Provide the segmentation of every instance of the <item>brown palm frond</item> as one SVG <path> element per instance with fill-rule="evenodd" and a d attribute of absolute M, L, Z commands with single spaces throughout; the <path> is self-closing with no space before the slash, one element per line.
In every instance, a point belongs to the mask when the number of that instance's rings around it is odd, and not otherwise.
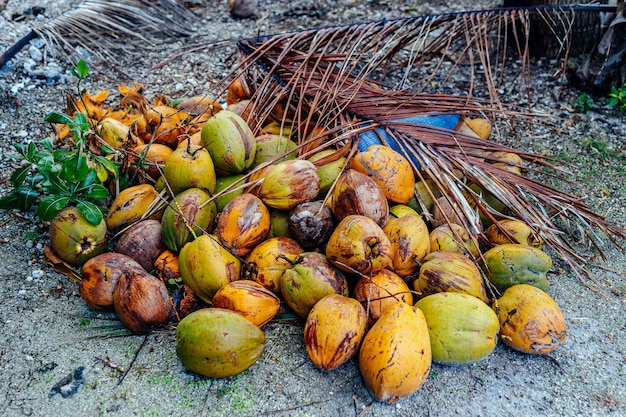
<path fill-rule="evenodd" d="M 616 244 L 616 238 L 626 238 L 625 230 L 595 213 L 578 198 L 528 176 L 510 172 L 493 164 L 484 151 L 499 151 L 515 153 L 522 159 L 524 167 L 556 168 L 558 164 L 553 160 L 458 132 L 452 127 L 429 122 L 427 116 L 483 116 L 493 120 L 517 121 L 531 126 L 544 117 L 527 109 L 504 103 L 499 97 L 509 62 L 513 56 L 522 64 L 518 74 L 522 82 L 528 82 L 530 64 L 528 38 L 531 14 L 539 14 L 554 24 L 563 25 L 556 33 L 567 33 L 578 10 L 566 6 L 556 7 L 479 11 L 413 18 L 318 29 L 241 41 L 240 48 L 247 56 L 235 74 L 245 74 L 254 91 L 250 106 L 259 127 L 276 116 L 271 109 L 280 104 L 287 108 L 282 117 L 281 123 L 292 123 L 296 127 L 301 150 L 307 148 L 307 135 L 314 127 L 322 126 L 336 133 L 334 142 L 319 146 L 336 146 L 338 142 L 355 150 L 362 141 L 377 140 L 400 151 L 412 161 L 418 179 L 430 178 L 442 190 L 466 228 L 476 236 L 481 236 L 479 213 L 491 218 L 515 217 L 522 220 L 539 232 L 549 246 L 570 265 L 579 276 L 587 275 L 584 258 L 571 243 L 571 237 L 579 233 L 598 246 L 603 234 Z M 470 70 L 462 94 L 445 94 L 453 69 Z M 509 213 L 498 213 L 487 204 L 472 184 L 493 195 L 508 207 Z M 583 10 L 590 10 L 591 6 L 579 6 Z"/>
<path fill-rule="evenodd" d="M 189 35 L 191 31 L 186 24 L 194 15 L 176 0 L 85 0 L 58 16 L 35 23 L 30 32 L 1 55 L 0 68 L 33 38 L 42 38 L 50 51 L 70 56 L 76 53 L 76 48 L 82 48 L 96 59 L 114 58 L 114 51 L 130 51 L 134 45 L 128 42 L 129 38 L 142 43 L 144 47 L 153 43 L 154 35 L 158 34 L 175 38 Z"/>

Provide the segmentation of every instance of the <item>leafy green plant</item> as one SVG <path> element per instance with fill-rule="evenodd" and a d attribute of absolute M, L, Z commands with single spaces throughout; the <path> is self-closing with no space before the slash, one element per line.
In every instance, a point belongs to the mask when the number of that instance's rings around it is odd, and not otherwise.
<path fill-rule="evenodd" d="M 73 144 L 68 148 L 55 149 L 53 140 L 49 138 L 41 139 L 39 143 L 31 142 L 26 145 L 16 144 L 14 146 L 18 154 L 9 156 L 21 162 L 21 166 L 12 173 L 9 181 L 14 190 L 0 198 L 0 209 L 10 209 L 29 210 L 37 205 L 36 215 L 43 221 L 50 221 L 62 208 L 74 204 L 90 223 L 97 224 L 102 220 L 103 214 L 101 207 L 106 206 L 101 202 L 109 196 L 109 190 L 103 185 L 110 175 L 117 179 L 119 165 L 104 156 L 112 150 L 105 148 L 101 149 L 105 155 L 94 154 L 88 147 L 88 137 L 94 133 L 86 114 L 78 112 L 72 116 L 59 112 L 51 112 L 43 119 L 47 122 L 67 125 L 73 136 Z M 78 78 L 77 89 L 80 93 L 82 81 L 89 77 L 89 69 L 84 61 L 80 61 L 70 72 Z"/>
<path fill-rule="evenodd" d="M 619 88 L 612 86 L 610 91 L 608 94 L 609 101 L 608 103 L 609 107 L 618 109 L 619 110 L 626 110 L 626 83 Z"/>
<path fill-rule="evenodd" d="M 27 240 L 34 240 L 39 239 L 42 235 L 40 232 L 36 231 L 28 231 L 24 233 L 24 238 Z"/>
<path fill-rule="evenodd" d="M 575 104 L 577 108 L 580 113 L 584 113 L 590 110 L 594 103 L 594 102 L 593 98 L 588 95 L 589 94 L 583 92 L 576 98 L 575 103 Z"/>
<path fill-rule="evenodd" d="M 585 137 L 582 141 L 582 146 L 585 151 L 596 155 L 604 160 L 608 160 L 612 156 L 614 152 L 612 146 L 607 141 L 593 138 Z"/>
<path fill-rule="evenodd" d="M 169 285 L 174 287 L 177 289 L 181 288 L 183 286 L 183 282 L 182 278 L 178 277 L 180 278 L 169 278 L 167 282 Z"/>

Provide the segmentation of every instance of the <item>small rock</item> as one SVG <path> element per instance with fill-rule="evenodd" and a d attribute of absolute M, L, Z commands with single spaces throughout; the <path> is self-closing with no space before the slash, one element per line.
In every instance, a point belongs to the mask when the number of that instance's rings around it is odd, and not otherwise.
<path fill-rule="evenodd" d="M 33 59 L 29 58 L 24 61 L 23 66 L 25 72 L 32 75 L 38 65 Z"/>
<path fill-rule="evenodd" d="M 31 44 L 28 51 L 31 59 L 36 62 L 41 62 L 43 59 L 43 55 L 40 49 L 32 45 Z"/>
<path fill-rule="evenodd" d="M 86 380 L 84 375 L 85 367 L 81 366 L 71 373 L 56 383 L 49 393 L 49 398 L 59 393 L 64 398 L 70 397 L 79 391 L 85 384 Z"/>
<path fill-rule="evenodd" d="M 40 49 L 44 48 L 46 43 L 42 38 L 36 38 L 30 41 L 30 45 Z"/>
<path fill-rule="evenodd" d="M 233 17 L 240 18 L 248 18 L 256 14 L 258 4 L 257 0 L 230 0 L 229 3 L 230 12 Z"/>
<path fill-rule="evenodd" d="M 61 73 L 61 69 L 58 65 L 54 63 L 50 63 L 45 67 L 43 71 L 43 75 L 47 78 L 48 81 L 56 81 L 62 78 Z"/>
<path fill-rule="evenodd" d="M 22 82 L 16 83 L 11 87 L 11 92 L 13 95 L 17 94 L 20 90 L 24 88 L 25 85 L 23 81 Z"/>
<path fill-rule="evenodd" d="M 58 365 L 54 362 L 49 362 L 36 369 L 37 372 L 42 373 L 47 373 L 55 369 Z"/>
<path fill-rule="evenodd" d="M 37 279 L 41 278 L 44 276 L 44 272 L 42 270 L 38 269 L 37 270 L 33 270 L 31 274 L 32 276 L 32 278 Z"/>

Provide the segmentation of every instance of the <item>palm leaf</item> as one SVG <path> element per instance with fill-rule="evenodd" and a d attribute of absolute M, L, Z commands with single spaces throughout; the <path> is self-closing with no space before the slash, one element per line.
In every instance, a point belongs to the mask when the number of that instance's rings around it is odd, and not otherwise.
<path fill-rule="evenodd" d="M 34 38 L 40 38 L 44 40 L 49 51 L 70 56 L 76 54 L 77 48 L 81 48 L 95 59 L 115 59 L 114 51 L 130 52 L 140 47 L 144 49 L 153 44 L 154 35 L 163 35 L 175 38 L 189 35 L 190 31 L 185 24 L 194 16 L 178 0 L 159 0 L 155 1 L 145 0 L 85 0 L 58 16 L 35 23 L 31 31 L 12 46 L 0 56 L 0 68 Z M 135 42 L 127 42 L 129 38 Z"/>
<path fill-rule="evenodd" d="M 253 92 L 249 109 L 256 118 L 249 120 L 257 131 L 275 116 L 274 107 L 281 104 L 287 108 L 280 121 L 296 126 L 301 153 L 314 143 L 318 147 L 343 145 L 355 152 L 365 132 L 374 132 L 382 142 L 399 150 L 412 161 L 418 179 L 431 178 L 447 197 L 467 229 L 477 237 L 481 237 L 479 213 L 496 218 L 511 216 L 522 220 L 539 232 L 549 246 L 572 267 L 581 278 L 587 277 L 586 260 L 570 242 L 578 232 L 599 248 L 604 235 L 617 245 L 617 239 L 626 237 L 625 231 L 594 212 L 577 197 L 550 186 L 535 177 L 510 172 L 495 165 L 485 157 L 485 151 L 503 151 L 518 154 L 530 172 L 544 167 L 558 170 L 559 162 L 448 129 L 402 119 L 418 116 L 446 115 L 483 116 L 494 122 L 500 120 L 531 125 L 548 121 L 529 109 L 503 103 L 498 94 L 513 57 L 521 61 L 520 80 L 528 84 L 530 63 L 527 38 L 519 33 L 529 33 L 531 15 L 538 15 L 551 24 L 555 34 L 568 33 L 578 12 L 598 11 L 597 6 L 551 6 L 520 9 L 503 9 L 428 16 L 317 29 L 245 40 L 238 45 L 246 56 L 233 75 L 245 77 Z M 446 94 L 445 90 L 454 70 L 470 70 L 465 94 Z M 507 214 L 495 212 L 469 184 L 476 184 L 505 204 L 511 210 Z M 320 145 L 315 139 L 306 137 L 318 125 L 330 130 L 335 139 Z M 558 37 L 565 54 L 568 49 L 568 38 Z"/>

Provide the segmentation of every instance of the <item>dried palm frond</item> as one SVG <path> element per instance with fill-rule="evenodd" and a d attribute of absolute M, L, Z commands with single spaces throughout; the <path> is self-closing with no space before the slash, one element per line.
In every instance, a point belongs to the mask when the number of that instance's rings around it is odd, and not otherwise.
<path fill-rule="evenodd" d="M 70 56 L 75 53 L 78 46 L 99 59 L 113 56 L 113 51 L 130 51 L 133 45 L 128 43 L 129 38 L 149 44 L 155 33 L 175 38 L 190 35 L 190 30 L 185 23 L 192 15 L 178 0 L 114 0 L 87 0 L 81 2 L 72 9 L 50 20 L 45 19 L 34 24 L 31 31 L 3 53 L 0 59 L 0 68 L 34 38 L 44 39 L 49 50 Z"/>
<path fill-rule="evenodd" d="M 592 242 L 599 242 L 603 234 L 613 242 L 626 236 L 625 231 L 591 210 L 577 197 L 554 188 L 533 177 L 512 173 L 491 163 L 484 151 L 506 151 L 519 155 L 527 168 L 539 170 L 542 166 L 558 170 L 558 164 L 548 158 L 463 134 L 445 126 L 438 126 L 423 117 L 439 115 L 485 116 L 494 121 L 500 119 L 533 125 L 542 117 L 525 108 L 503 103 L 498 94 L 511 61 L 519 60 L 521 80 L 528 82 L 530 65 L 527 38 L 530 29 L 529 16 L 538 15 L 567 34 L 579 10 L 598 10 L 596 5 L 479 11 L 420 17 L 309 30 L 242 41 L 239 46 L 246 56 L 235 74 L 243 74 L 254 91 L 249 109 L 255 118 L 258 128 L 275 116 L 274 106 L 281 105 L 287 108 L 280 121 L 296 126 L 301 153 L 313 146 L 350 147 L 354 153 L 361 142 L 377 137 L 379 141 L 400 151 L 412 161 L 417 179 L 429 178 L 442 190 L 466 228 L 476 236 L 481 237 L 479 212 L 491 218 L 516 217 L 538 230 L 548 245 L 582 277 L 587 276 L 586 261 L 573 245 L 570 236 L 580 232 Z M 444 94 L 453 71 L 461 68 L 468 73 L 464 94 Z M 509 208 L 509 214 L 494 212 L 472 184 L 493 195 Z M 317 137 L 306 137 L 317 126 L 325 127 L 335 138 L 320 145 Z M 568 39 L 559 38 L 566 54 Z"/>

